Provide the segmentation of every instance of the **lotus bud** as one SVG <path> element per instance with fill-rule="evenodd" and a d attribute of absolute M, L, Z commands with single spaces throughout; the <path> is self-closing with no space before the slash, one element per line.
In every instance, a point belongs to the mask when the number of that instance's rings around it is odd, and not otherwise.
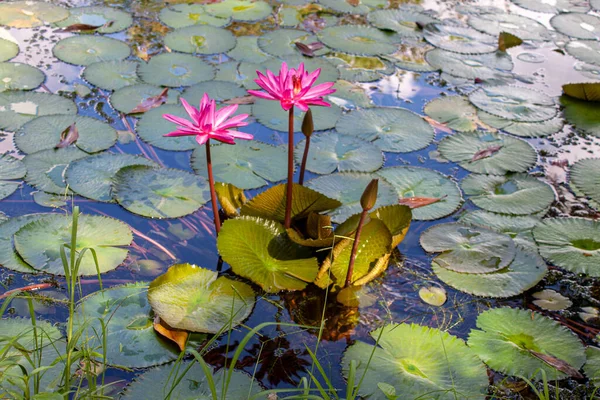
<path fill-rule="evenodd" d="M 367 186 L 361 197 L 360 202 L 363 211 L 369 211 L 374 207 L 377 200 L 378 190 L 378 179 L 373 179 Z"/>
<path fill-rule="evenodd" d="M 311 136 L 314 131 L 314 125 L 313 121 L 312 112 L 310 108 L 309 108 L 304 117 L 303 120 L 301 129 L 303 133 L 307 138 Z"/>

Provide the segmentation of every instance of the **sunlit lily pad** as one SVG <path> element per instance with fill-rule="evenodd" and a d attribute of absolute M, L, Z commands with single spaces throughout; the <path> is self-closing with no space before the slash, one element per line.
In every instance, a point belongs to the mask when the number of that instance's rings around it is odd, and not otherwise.
<path fill-rule="evenodd" d="M 491 53 L 497 50 L 497 39 L 493 36 L 482 33 L 472 28 L 464 26 L 438 23 L 432 23 L 425 26 L 423 30 L 424 36 L 427 41 L 433 45 L 439 48 L 457 53 L 472 54 Z"/>
<path fill-rule="evenodd" d="M 76 24 L 83 24 L 100 27 L 95 32 L 107 34 L 121 31 L 128 28 L 133 22 L 131 15 L 129 13 L 113 7 L 97 6 L 91 6 L 87 7 L 69 8 L 70 14 L 68 18 L 56 23 L 56 26 L 63 28 Z"/>
<path fill-rule="evenodd" d="M 263 288 L 266 292 L 277 292 L 281 290 L 300 290 L 305 288 L 307 284 L 313 281 L 318 271 L 318 263 L 316 258 L 310 258 L 311 252 L 289 240 L 286 235 L 284 227 L 276 222 L 254 217 L 242 217 L 225 221 L 218 237 L 217 242 L 219 253 L 231 267 L 234 273 L 249 279 Z"/>
<path fill-rule="evenodd" d="M 285 148 L 279 147 L 256 141 L 239 141 L 234 145 L 221 144 L 211 147 L 213 173 L 216 181 L 230 183 L 242 189 L 249 189 L 261 187 L 268 184 L 268 181 L 275 182 L 285 179 L 287 172 L 287 152 Z M 192 156 L 192 167 L 196 173 L 202 176 L 207 176 L 205 149 L 197 146 Z"/>
<path fill-rule="evenodd" d="M 161 149 L 175 151 L 181 151 L 192 150 L 198 146 L 194 136 L 172 137 L 164 137 L 164 135 L 175 130 L 177 126 L 163 118 L 163 114 L 171 114 L 183 118 L 189 118 L 189 116 L 182 106 L 173 104 L 166 104 L 148 111 L 141 116 L 137 123 L 136 129 L 141 139 L 154 146 Z"/>
<path fill-rule="evenodd" d="M 412 324 L 390 324 L 369 333 L 373 340 L 378 342 L 378 347 L 359 341 L 348 347 L 341 362 L 344 375 L 348 378 L 351 360 L 356 363 L 356 377 L 362 377 L 358 391 L 359 395 L 373 399 L 382 400 L 389 399 L 381 390 L 379 385 L 383 382 L 393 387 L 396 393 L 401 394 L 402 398 L 416 399 L 426 394 L 435 394 L 435 399 L 446 400 L 459 398 L 484 399 L 488 385 L 486 368 L 462 340 L 438 329 Z"/>
<path fill-rule="evenodd" d="M 394 31 L 402 36 L 415 37 L 422 37 L 422 30 L 419 26 L 423 26 L 429 23 L 436 22 L 436 20 L 430 16 L 426 14 L 404 9 L 391 9 L 387 10 L 376 10 L 368 14 L 367 19 L 372 25 L 380 29 Z"/>
<path fill-rule="evenodd" d="M 587 196 L 592 200 L 593 206 L 600 209 L 600 159 L 593 158 L 591 159 L 582 159 L 575 163 L 571 168 L 569 177 L 571 178 L 569 182 L 572 188 L 577 194 Z"/>
<path fill-rule="evenodd" d="M 479 226 L 499 232 L 509 236 L 514 240 L 515 244 L 519 245 L 525 249 L 537 252 L 537 247 L 534 240 L 532 231 L 535 226 L 539 223 L 539 219 L 531 216 L 521 216 L 503 215 L 480 210 L 474 210 L 462 215 L 458 221 L 464 224 Z"/>
<path fill-rule="evenodd" d="M 172 328 L 195 332 L 218 333 L 228 330 L 238 325 L 250 315 L 255 302 L 255 293 L 248 284 L 230 279 L 224 276 L 218 277 L 217 272 L 189 264 L 177 264 L 170 267 L 167 272 L 152 281 L 148 290 L 148 299 L 154 312 Z"/>
<path fill-rule="evenodd" d="M 577 99 L 569 96 L 564 95 L 560 97 L 560 104 L 564 107 L 562 111 L 563 115 L 567 122 L 575 126 L 576 129 L 600 138 L 600 113 L 598 113 L 598 104 L 595 102 L 591 102 Z"/>
<path fill-rule="evenodd" d="M 80 340 L 85 340 L 88 347 L 95 348 L 98 353 L 102 354 L 102 340 L 106 340 L 106 356 L 108 365 L 136 368 L 142 368 L 166 363 L 178 357 L 179 351 L 175 345 L 163 338 L 154 331 L 151 310 L 147 297 L 147 283 L 137 283 L 112 288 L 94 293 L 83 298 L 75 312 L 73 322 L 75 331 L 84 330 Z M 102 330 L 102 321 L 106 327 L 106 333 L 101 335 Z"/>
<path fill-rule="evenodd" d="M 19 129 L 22 125 L 36 117 L 53 114 L 77 114 L 77 107 L 73 101 L 57 95 L 33 92 L 5 92 L 0 94 L 0 130 L 15 131 Z"/>
<path fill-rule="evenodd" d="M 341 133 L 352 135 L 371 142 L 383 151 L 390 152 L 412 152 L 426 147 L 434 140 L 434 130 L 422 117 L 406 109 L 398 108 L 388 108 L 380 107 L 355 111 L 342 116 L 336 124 L 336 130 Z"/>
<path fill-rule="evenodd" d="M 577 39 L 591 39 L 600 40 L 600 17 L 592 15 L 580 13 L 562 13 L 553 17 L 550 21 L 550 23 L 554 29 L 561 33 Z"/>
<path fill-rule="evenodd" d="M 434 47 L 424 41 L 419 41 L 415 39 L 415 40 L 399 44 L 397 51 L 389 55 L 382 56 L 385 60 L 389 61 L 401 69 L 416 72 L 431 72 L 435 70 L 426 60 L 425 57 L 426 53 L 434 48 Z"/>
<path fill-rule="evenodd" d="M 389 167 L 379 170 L 377 174 L 390 183 L 396 192 L 397 199 L 422 198 L 440 199 L 429 205 L 413 209 L 413 218 L 417 220 L 432 220 L 444 217 L 450 215 L 461 206 L 463 201 L 462 196 L 457 184 L 453 180 L 439 172 L 426 168 L 397 166 L 399 167 Z"/>
<path fill-rule="evenodd" d="M 345 80 L 338 80 L 333 87 L 337 92 L 326 96 L 326 101 L 330 102 L 346 110 L 355 110 L 361 108 L 373 107 L 373 103 L 368 94 L 365 88 L 358 84 L 354 84 Z"/>
<path fill-rule="evenodd" d="M 586 362 L 583 368 L 585 374 L 590 380 L 595 387 L 600 387 L 600 348 L 591 346 L 586 348 Z"/>
<path fill-rule="evenodd" d="M 532 301 L 532 303 L 541 308 L 547 310 L 554 311 L 558 311 L 563 310 L 568 308 L 572 306 L 572 301 L 568 298 L 553 290 L 547 289 L 534 293 L 533 292 L 532 296 L 535 300 Z"/>
<path fill-rule="evenodd" d="M 165 45 L 170 49 L 186 53 L 203 54 L 213 54 L 226 52 L 234 48 L 236 44 L 236 40 L 232 33 L 226 29 L 205 25 L 195 25 L 177 29 L 167 34 L 164 39 Z"/>
<path fill-rule="evenodd" d="M 490 35 L 497 36 L 502 32 L 508 32 L 524 40 L 548 40 L 548 31 L 544 25 L 537 21 L 527 17 L 515 14 L 497 13 L 483 13 L 469 16 L 468 23 L 471 27 Z"/>
<path fill-rule="evenodd" d="M 392 64 L 378 57 L 360 56 L 337 52 L 328 55 L 326 59 L 333 65 L 337 67 L 341 79 L 353 82 L 370 82 L 380 80 L 383 74 L 388 75 L 394 73 L 395 69 Z M 395 53 L 389 56 L 394 56 Z"/>
<path fill-rule="evenodd" d="M 581 273 L 597 277 L 600 276 L 600 222 L 582 218 L 557 218 L 544 220 L 532 231 L 539 248 L 540 254 L 552 264 L 576 273 Z"/>
<path fill-rule="evenodd" d="M 78 132 L 79 136 L 73 145 L 86 152 L 91 153 L 98 152 L 109 148 L 115 144 L 117 140 L 117 133 L 111 126 L 95 118 L 82 116 L 62 115 L 49 115 L 37 118 L 23 125 L 21 129 L 14 136 L 15 143 L 22 152 L 28 154 L 55 148 L 61 140 L 61 133 L 74 124 Z"/>
<path fill-rule="evenodd" d="M 58 5 L 41 1 L 15 1 L 11 2 L 4 2 L 0 4 L 0 24 L 14 28 L 31 28 L 41 26 L 48 23 L 57 22 L 63 20 L 69 16 L 69 10 Z"/>
<path fill-rule="evenodd" d="M 129 47 L 125 42 L 115 39 L 107 37 L 91 35 L 85 36 L 73 36 L 60 40 L 52 49 L 54 56 L 67 63 L 86 66 L 99 61 L 113 61 L 122 60 L 128 57 L 131 51 Z"/>
<path fill-rule="evenodd" d="M 590 10 L 588 1 L 574 0 L 552 0 L 548 1 L 530 0 L 511 0 L 512 3 L 529 10 L 546 13 L 551 13 L 555 14 L 567 12 L 575 12 L 584 13 Z"/>
<path fill-rule="evenodd" d="M 20 216 L 14 217 L 0 223 L 0 266 L 16 272 L 29 273 L 37 273 L 37 271 L 24 261 L 14 248 L 13 243 L 13 235 L 24 226 L 34 221 L 47 214 L 27 214 Z"/>
<path fill-rule="evenodd" d="M 111 153 L 106 152 L 88 157 L 72 162 L 67 168 L 64 174 L 67 183 L 70 189 L 80 195 L 97 201 L 106 202 L 114 202 L 113 198 L 111 185 L 115 175 L 121 168 L 133 165 L 142 165 L 158 167 L 157 164 L 143 157 L 127 154 Z"/>
<path fill-rule="evenodd" d="M 381 31 L 371 27 L 358 25 L 347 25 L 341 26 L 327 27 L 318 33 L 319 40 L 330 48 L 347 53 L 359 55 L 381 55 L 394 53 L 397 47 L 386 34 Z"/>
<path fill-rule="evenodd" d="M 16 56 L 19 52 L 19 48 L 18 44 L 9 40 L 0 37 L 0 62 L 8 61 Z"/>
<path fill-rule="evenodd" d="M 145 82 L 159 86 L 175 87 L 192 85 L 202 81 L 211 80 L 214 76 L 214 69 L 208 64 L 197 57 L 185 54 L 171 53 L 164 53 L 153 57 L 148 63 L 140 65 L 138 72 L 140 76 Z"/>
<path fill-rule="evenodd" d="M 15 62 L 4 62 L 0 64 L 0 92 L 8 90 L 32 90 L 40 86 L 46 78 L 45 74 L 40 70 L 29 65 Z"/>
<path fill-rule="evenodd" d="M 118 111 L 127 114 L 134 110 L 138 105 L 148 98 L 157 96 L 161 94 L 164 88 L 148 84 L 136 84 L 134 85 L 127 86 L 115 91 L 110 97 L 110 105 Z M 174 90 L 169 90 L 166 102 L 168 104 L 177 104 L 180 93 Z M 171 123 L 169 123 L 171 127 L 175 126 Z"/>
<path fill-rule="evenodd" d="M 511 82 L 513 79 L 510 73 L 513 67 L 511 56 L 504 52 L 496 52 L 481 54 L 464 54 L 456 53 L 439 49 L 434 49 L 426 53 L 425 58 L 430 65 L 435 68 L 451 75 L 461 78 L 494 82 L 496 81 Z"/>
<path fill-rule="evenodd" d="M 191 104 L 198 105 L 205 93 L 212 99 L 216 101 L 217 105 L 223 105 L 225 101 L 241 97 L 247 96 L 248 94 L 246 90 L 237 84 L 232 82 L 217 80 L 210 80 L 192 86 L 183 91 L 182 97 Z M 252 113 L 250 105 L 239 105 L 235 115 Z"/>
<path fill-rule="evenodd" d="M 257 121 L 269 128 L 279 131 L 288 132 L 288 112 L 283 110 L 280 106 L 269 100 L 263 99 L 257 99 L 252 108 L 252 114 L 259 120 Z M 331 105 L 331 107 L 313 107 L 312 112 L 314 124 L 315 131 L 330 129 L 335 126 L 342 113 L 341 108 L 335 105 Z M 301 131 L 301 126 L 305 113 L 295 106 L 294 111 L 294 131 L 297 132 Z"/>
<path fill-rule="evenodd" d="M 362 0 L 355 2 L 344 0 L 319 0 L 319 3 L 326 7 L 339 12 L 353 14 L 365 14 L 375 8 L 383 8 L 388 4 L 388 0 Z"/>
<path fill-rule="evenodd" d="M 483 87 L 469 94 L 469 99 L 477 108 L 494 115 L 503 118 L 521 122 L 539 122 L 548 120 L 552 118 L 558 113 L 553 99 L 546 94 L 529 89 L 520 87 L 508 86 Z"/>
<path fill-rule="evenodd" d="M 524 140 L 496 133 L 479 131 L 461 133 L 444 138 L 439 144 L 438 149 L 442 156 L 450 161 L 457 162 L 462 167 L 471 172 L 502 175 L 508 172 L 525 172 L 534 166 L 537 161 L 537 154 L 534 148 Z"/>
<path fill-rule="evenodd" d="M 499 129 L 516 136 L 525 137 L 545 137 L 559 132 L 564 127 L 564 120 L 559 115 L 553 118 L 542 122 L 522 122 L 514 121 L 496 116 L 480 110 L 477 114 L 480 120 L 484 123 L 494 128 Z"/>
<path fill-rule="evenodd" d="M 237 38 L 237 42 L 236 47 L 227 53 L 228 56 L 238 61 L 260 64 L 270 59 L 271 57 L 260 49 L 258 45 L 258 41 L 259 37 L 253 36 L 242 36 Z"/>
<path fill-rule="evenodd" d="M 544 370 L 549 380 L 565 378 L 565 374 L 557 370 L 533 355 L 532 351 L 564 361 L 576 369 L 581 368 L 585 361 L 584 347 L 575 334 L 555 321 L 540 314 L 525 310 L 506 308 L 496 308 L 484 312 L 477 317 L 477 328 L 470 331 L 468 345 L 490 368 L 507 375 L 541 379 L 541 370 Z"/>
<path fill-rule="evenodd" d="M 49 214 L 36 219 L 23 227 L 15 233 L 14 240 L 15 248 L 24 261 L 39 271 L 59 275 L 65 275 L 59 249 L 65 244 L 70 245 L 71 241 L 72 219 L 71 215 Z M 116 269 L 125 259 L 128 253 L 128 247 L 133 239 L 131 231 L 126 224 L 118 220 L 102 216 L 81 215 L 78 222 L 77 237 L 77 252 L 80 253 L 84 248 L 95 249 L 100 273 Z M 97 271 L 92 253 L 88 249 L 83 256 L 79 270 L 79 275 L 96 275 Z M 65 250 L 68 259 L 71 250 L 67 248 Z"/>
<path fill-rule="evenodd" d="M 69 163 L 88 156 L 89 154 L 76 147 L 67 147 L 65 148 L 44 150 L 27 155 L 23 160 L 27 170 L 25 181 L 29 184 L 38 189 L 53 194 L 58 194 L 73 193 L 68 189 L 64 179 L 64 172 Z"/>
<path fill-rule="evenodd" d="M 264 52 L 273 56 L 279 57 L 283 57 L 291 55 L 301 55 L 295 44 L 297 42 L 307 45 L 318 41 L 317 37 L 306 31 L 293 29 L 279 29 L 267 33 L 258 38 L 258 47 Z M 321 55 L 327 53 L 329 50 L 325 47 L 322 49 L 315 51 L 315 55 Z"/>
<path fill-rule="evenodd" d="M 223 0 L 225 1 L 208 4 L 205 7 L 208 13 L 221 18 L 231 18 L 237 21 L 258 21 L 264 19 L 272 13 L 272 6 L 266 2 L 259 0 L 254 1 L 248 0 Z"/>
<path fill-rule="evenodd" d="M 160 12 L 159 17 L 160 21 L 172 28 L 181 28 L 193 25 L 210 25 L 218 27 L 222 27 L 230 23 L 231 19 L 227 17 L 219 17 L 208 14 L 203 4 L 174 4 L 164 8 Z"/>
<path fill-rule="evenodd" d="M 113 193 L 115 200 L 126 209 L 133 213 L 152 218 L 178 218 L 195 212 L 209 200 L 208 186 L 203 178 L 185 171 L 176 169 L 157 169 L 152 167 L 136 165 L 120 169 L 114 178 Z"/>
<path fill-rule="evenodd" d="M 90 83 L 102 89 L 109 90 L 116 90 L 128 86 L 140 83 L 137 73 L 139 63 L 134 61 L 108 61 L 104 62 L 99 62 L 88 65 L 83 72 L 83 77 Z"/>
<path fill-rule="evenodd" d="M 445 96 L 443 97 L 437 97 L 425 105 L 424 109 L 424 113 L 438 122 L 441 123 L 454 130 L 464 132 L 473 131 L 477 129 L 479 120 L 478 120 L 476 108 L 470 103 L 466 97 L 462 96 Z"/>
<path fill-rule="evenodd" d="M 568 42 L 564 49 L 571 55 L 579 60 L 589 64 L 600 66 L 600 42 L 596 40 L 575 40 Z"/>

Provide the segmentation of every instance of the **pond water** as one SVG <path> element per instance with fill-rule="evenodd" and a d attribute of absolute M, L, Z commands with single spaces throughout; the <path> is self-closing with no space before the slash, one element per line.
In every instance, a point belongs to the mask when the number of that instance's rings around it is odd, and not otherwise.
<path fill-rule="evenodd" d="M 374 0 L 270 1 L 226 0 L 220 3 L 98 0 L 100 1 L 0 2 L 0 155 L 0 209 L 4 223 L 0 225 L 0 298 L 8 302 L 2 322 L 31 316 L 26 296 L 8 297 L 20 287 L 32 295 L 36 318 L 55 324 L 64 335 L 69 312 L 65 276 L 43 272 L 59 264 L 60 228 L 47 216 L 32 218 L 11 229 L 7 224 L 23 215 L 39 213 L 67 215 L 78 205 L 83 215 L 111 217 L 130 226 L 134 242 L 123 242 L 106 219 L 89 225 L 83 246 L 127 248 L 126 258 L 101 275 L 103 289 L 138 282 L 142 289 L 174 264 L 191 263 L 253 285 L 257 298 L 249 318 L 227 333 L 199 338 L 196 348 L 216 371 L 230 366 L 236 350 L 243 345 L 235 367 L 253 377 L 263 389 L 294 389 L 312 374 L 325 386 L 310 352 L 315 355 L 331 386 L 341 392 L 329 398 L 346 398 L 348 367 L 343 355 L 358 354 L 364 370 L 369 354 L 359 343 L 376 344 L 372 331 L 390 324 L 420 324 L 468 341 L 472 349 L 457 347 L 446 336 L 447 356 L 415 330 L 389 336 L 390 353 L 373 357 L 390 370 L 378 370 L 380 381 L 367 373 L 358 397 L 411 399 L 422 398 L 537 398 L 520 376 L 532 378 L 540 388 L 542 367 L 562 398 L 591 398 L 598 382 L 599 354 L 583 347 L 597 345 L 600 262 L 598 225 L 600 128 L 600 3 L 593 0 L 392 1 Z M 311 284 L 304 290 L 269 293 L 232 272 L 228 263 L 220 260 L 208 196 L 187 212 L 183 205 L 162 205 L 198 188 L 191 174 L 148 175 L 148 170 L 181 169 L 205 177 L 204 154 L 193 142 L 161 137 L 173 129 L 160 115 L 180 112 L 179 95 L 196 105 L 204 91 L 221 102 L 234 99 L 252 122 L 239 130 L 253 134 L 255 140 L 276 146 L 287 144 L 287 125 L 278 103 L 245 98 L 257 69 L 277 71 L 282 61 L 322 69 L 322 81 L 336 81 L 337 93 L 326 98 L 333 108 L 316 110 L 314 145 L 330 155 L 337 152 L 333 168 L 315 162 L 308 165 L 307 186 L 355 207 L 332 214 L 336 224 L 360 210 L 356 203 L 370 178 L 381 177 L 380 205 L 395 204 L 399 198 L 434 198 L 435 203 L 415 209 L 408 233 L 392 254 L 387 271 L 365 286 L 369 300 L 354 308 L 337 304 L 334 295 Z M 129 364 L 114 362 L 99 374 L 108 397 L 161 398 L 158 378 L 140 374 L 179 368 L 177 346 L 154 337 L 148 305 L 142 326 L 133 328 L 135 307 L 125 317 L 126 330 L 145 332 L 138 336 L 114 332 L 112 351 L 124 355 L 131 344 Z M 258 157 L 240 144 L 212 148 L 218 180 L 245 187 L 250 199 L 285 177 L 284 148 L 263 147 Z M 158 95 L 169 86 L 165 105 L 136 114 L 127 114 L 147 98 Z M 93 270 L 81 279 L 77 300 L 102 290 Z M 61 132 L 75 121 L 80 136 L 65 149 L 55 150 Z M 595 83 L 581 89 L 592 101 L 562 95 L 565 83 Z M 442 288 L 443 305 L 429 305 L 419 294 L 422 289 Z M 497 52 L 500 31 L 522 38 L 522 44 Z M 16 397 L 6 374 L 0 376 L 0 397 Z M 469 269 L 485 265 L 477 257 L 503 265 L 482 275 Z M 89 159 L 103 153 L 138 155 L 148 160 L 113 158 Z M 294 42 L 315 46 L 315 57 L 304 56 Z M 471 249 L 471 235 L 488 235 L 480 248 Z M 494 324 L 477 316 L 501 307 Z M 242 343 L 251 328 L 265 322 L 274 322 Z M 110 189 L 120 168 L 141 163 L 152 167 L 130 167 Z M 469 395 L 448 389 L 478 384 Z M 587 374 L 576 380 L 563 365 Z M 0 327 L 0 344 L 7 335 L 19 334 Z M 19 159 L 28 173 L 13 173 Z M 475 362 L 482 370 L 462 375 Z M 377 382 L 395 386 L 395 396 L 384 387 Z M 35 92 L 55 95 L 42 98 L 30 96 Z M 152 348 L 160 340 L 164 355 Z M 19 71 L 17 63 L 37 68 Z M 83 23 L 97 32 L 81 32 Z M 321 396 L 313 382 L 310 394 Z M 87 389 L 86 379 L 73 381 Z M 467 270 L 451 270 L 463 262 Z M 279 393 L 281 399 L 298 393 Z M 296 144 L 305 138 L 297 131 Z M 464 225 L 442 225 L 460 220 Z M 146 369 L 163 363 L 161 370 Z M 554 331 L 560 338 L 544 337 Z"/>

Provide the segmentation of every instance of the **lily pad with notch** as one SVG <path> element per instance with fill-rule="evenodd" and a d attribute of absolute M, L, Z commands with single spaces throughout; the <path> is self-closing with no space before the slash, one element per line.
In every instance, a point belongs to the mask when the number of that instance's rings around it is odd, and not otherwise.
<path fill-rule="evenodd" d="M 511 237 L 515 243 L 525 249 L 535 252 L 537 252 L 537 246 L 533 237 L 532 229 L 541 221 L 537 218 L 532 216 L 519 216 L 498 214 L 482 210 L 474 210 L 460 216 L 459 222 L 463 224 L 477 226 L 493 230 Z"/>
<path fill-rule="evenodd" d="M 212 99 L 216 101 L 217 105 L 225 105 L 228 100 L 243 97 L 248 95 L 247 91 L 239 85 L 233 82 L 218 80 L 212 80 L 210 81 L 202 82 L 185 89 L 181 96 L 192 105 L 200 104 L 202 98 L 205 93 Z M 238 106 L 237 112 L 233 115 L 246 114 L 251 114 L 251 106 L 243 104 Z"/>
<path fill-rule="evenodd" d="M 138 84 L 127 86 L 117 90 L 110 96 L 110 103 L 116 110 L 125 114 L 129 114 L 144 102 L 161 95 L 165 89 L 153 85 L 140 83 Z M 169 90 L 164 103 L 169 104 L 177 104 L 180 93 L 175 90 Z M 172 122 L 170 126 L 174 127 Z"/>
<path fill-rule="evenodd" d="M 567 309 L 573 305 L 572 301 L 568 298 L 553 290 L 549 289 L 545 289 L 543 290 L 532 294 L 532 297 L 536 300 L 532 300 L 532 303 L 541 308 L 545 310 L 554 311 L 559 311 Z"/>
<path fill-rule="evenodd" d="M 263 52 L 276 57 L 283 57 L 301 54 L 294 43 L 301 43 L 307 45 L 318 41 L 316 36 L 306 31 L 293 29 L 279 29 L 266 33 L 259 37 L 257 42 L 258 46 Z M 328 53 L 329 49 L 321 45 L 322 49 L 315 51 L 316 56 L 322 55 Z M 290 67 L 295 68 L 295 65 L 290 65 Z M 307 66 L 307 70 L 311 70 Z"/>
<path fill-rule="evenodd" d="M 360 56 L 338 52 L 327 54 L 326 59 L 337 68 L 341 79 L 352 82 L 370 82 L 379 80 L 384 75 L 390 75 L 394 73 L 395 69 L 392 62 L 397 62 L 396 58 L 396 53 L 389 55 L 390 61 L 386 61 L 379 57 L 364 56 Z"/>
<path fill-rule="evenodd" d="M 58 5 L 42 1 L 13 1 L 11 2 L 4 2 L 0 4 L 0 25 L 7 26 L 13 28 L 33 28 L 41 26 L 45 24 L 57 22 L 66 19 L 69 15 L 69 10 Z"/>
<path fill-rule="evenodd" d="M 504 52 L 493 52 L 482 54 L 462 54 L 440 49 L 434 49 L 429 51 L 425 55 L 426 61 L 434 68 L 441 71 L 456 77 L 472 80 L 479 80 L 490 83 L 501 82 L 511 83 L 514 79 L 510 71 L 514 68 L 511 56 Z"/>
<path fill-rule="evenodd" d="M 88 6 L 84 7 L 69 8 L 69 17 L 58 22 L 55 25 L 61 28 L 65 28 L 77 24 L 81 24 L 99 27 L 93 31 L 96 32 L 106 34 L 119 32 L 126 29 L 132 25 L 133 20 L 130 14 L 117 8 L 102 6 Z"/>
<path fill-rule="evenodd" d="M 543 137 L 551 135 L 561 131 L 564 126 L 564 119 L 559 116 L 555 116 L 554 118 L 540 122 L 520 122 L 507 119 L 490 114 L 484 111 L 478 110 L 477 115 L 482 122 L 489 126 L 520 137 Z"/>
<path fill-rule="evenodd" d="M 396 51 L 397 46 L 388 35 L 381 31 L 369 26 L 357 25 L 347 25 L 345 26 L 339 26 L 327 27 L 318 33 L 318 37 L 320 41 L 330 48 L 339 51 L 352 54 L 369 56 L 372 55 L 382 55 L 391 54 Z"/>
<path fill-rule="evenodd" d="M 27 173 L 25 177 L 25 181 L 32 186 L 38 189 L 51 194 L 71 194 L 72 192 L 67 186 L 64 180 L 64 172 L 69 163 L 83 158 L 90 155 L 76 147 L 70 147 L 44 150 L 24 156 L 23 161 L 27 169 Z"/>
<path fill-rule="evenodd" d="M 35 274 L 37 271 L 24 261 L 14 248 L 13 241 L 14 234 L 24 226 L 48 214 L 26 214 L 24 215 L 14 217 L 0 223 L 0 266 L 16 272 Z"/>
<path fill-rule="evenodd" d="M 37 88 L 45 81 L 46 77 L 44 73 L 39 69 L 29 65 L 16 62 L 0 62 L 0 92 L 11 90 L 32 90 Z"/>
<path fill-rule="evenodd" d="M 404 37 L 411 37 L 422 38 L 422 27 L 430 23 L 438 21 L 427 14 L 406 9 L 387 9 L 385 10 L 376 10 L 369 13 L 367 17 L 368 21 L 374 26 L 380 29 L 385 30 L 393 31 Z"/>
<path fill-rule="evenodd" d="M 173 4 L 160 10 L 159 17 L 160 21 L 171 28 L 175 29 L 195 25 L 209 25 L 217 27 L 222 27 L 227 25 L 231 22 L 231 18 L 214 16 L 207 13 L 204 5 L 202 4 L 192 3 L 194 4 Z"/>
<path fill-rule="evenodd" d="M 149 62 L 141 65 L 138 70 L 139 76 L 146 82 L 158 86 L 176 87 L 193 85 L 202 81 L 208 81 L 213 79 L 215 73 L 213 67 L 208 64 L 201 59 L 192 55 L 173 53 L 162 53 L 151 58 Z"/>
<path fill-rule="evenodd" d="M 593 158 L 579 160 L 571 166 L 569 177 L 569 183 L 574 192 L 578 195 L 586 196 L 590 198 L 592 204 L 595 208 L 600 209 L 600 159 Z"/>
<path fill-rule="evenodd" d="M 139 63 L 135 61 L 119 60 L 115 61 L 102 61 L 91 64 L 86 67 L 83 72 L 83 78 L 90 83 L 104 90 L 117 90 L 122 88 L 140 83 L 137 73 Z"/>
<path fill-rule="evenodd" d="M 257 99 L 252 107 L 252 114 L 257 118 L 258 122 L 269 128 L 283 132 L 288 132 L 288 112 L 279 107 L 274 106 L 272 101 L 264 99 Z M 334 104 L 329 107 L 313 107 L 312 113 L 315 131 L 325 130 L 334 128 L 338 120 L 342 114 L 342 109 Z M 301 132 L 301 126 L 305 113 L 296 106 L 294 109 L 294 132 Z"/>
<path fill-rule="evenodd" d="M 195 25 L 177 29 L 167 34 L 164 39 L 164 45 L 173 50 L 185 53 L 200 54 L 211 54 L 224 53 L 234 48 L 236 44 L 236 40 L 233 34 L 229 31 L 225 29 L 207 25 Z"/>
<path fill-rule="evenodd" d="M 427 103 L 423 110 L 426 115 L 451 129 L 462 132 L 467 132 L 476 130 L 480 123 L 477 114 L 476 108 L 470 103 L 466 97 L 462 96 L 446 96 L 436 98 Z"/>
<path fill-rule="evenodd" d="M 227 53 L 228 57 L 241 62 L 245 62 L 257 64 L 260 64 L 271 59 L 270 55 L 262 51 L 258 44 L 259 37 L 255 36 L 242 36 L 237 38 L 237 42 L 236 47 Z"/>
<path fill-rule="evenodd" d="M 147 143 L 155 147 L 166 150 L 175 151 L 183 151 L 192 150 L 198 147 L 197 143 L 194 136 L 172 137 L 164 137 L 164 135 L 176 130 L 176 126 L 172 122 L 168 121 L 163 118 L 163 114 L 171 114 L 183 118 L 190 118 L 185 110 L 181 105 L 169 104 L 165 104 L 150 110 L 143 114 L 137 122 L 136 130 L 140 138 Z"/>
<path fill-rule="evenodd" d="M 56 43 L 52 50 L 54 56 L 60 60 L 70 64 L 86 66 L 96 62 L 105 61 L 116 61 L 123 60 L 129 56 L 131 52 L 130 48 L 125 42 L 104 36 L 89 35 L 87 36 L 73 36 L 63 39 Z"/>
<path fill-rule="evenodd" d="M 600 40 L 600 17 L 594 15 L 579 13 L 562 13 L 554 16 L 550 21 L 551 26 L 557 31 L 561 33 L 577 39 L 583 39 Z"/>
<path fill-rule="evenodd" d="M 430 23 L 425 26 L 423 30 L 424 37 L 429 43 L 438 48 L 453 52 L 465 54 L 476 54 L 491 53 L 497 51 L 497 41 L 496 37 L 478 31 L 470 27 L 466 26 L 438 23 Z"/>
<path fill-rule="evenodd" d="M 551 119 L 556 116 L 557 112 L 556 106 L 554 100 L 546 94 L 525 88 L 512 86 L 493 86 L 491 87 L 484 87 L 474 91 L 469 96 L 469 100 L 479 109 L 499 117 L 520 122 L 541 122 Z"/>
<path fill-rule="evenodd" d="M 73 101 L 57 95 L 45 93 L 31 92 L 10 92 L 0 93 L 0 130 L 15 132 L 23 125 L 27 122 L 35 118 L 46 115 L 59 114 L 73 115 L 77 113 L 77 106 Z"/>
<path fill-rule="evenodd" d="M 27 171 L 25 166 L 22 161 L 7 154 L 0 154 L 0 200 L 1 200 L 9 196 L 17 190 L 21 184 L 21 182 L 10 181 L 23 178 Z"/>

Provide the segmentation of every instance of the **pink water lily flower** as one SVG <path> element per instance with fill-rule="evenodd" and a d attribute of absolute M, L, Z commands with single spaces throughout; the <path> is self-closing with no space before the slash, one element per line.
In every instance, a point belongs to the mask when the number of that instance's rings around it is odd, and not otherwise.
<path fill-rule="evenodd" d="M 329 82 L 320 84 L 314 87 L 311 87 L 318 78 L 322 70 L 318 69 L 310 73 L 305 72 L 304 63 L 300 63 L 297 69 L 288 69 L 287 63 L 283 62 L 278 76 L 276 76 L 269 70 L 266 71 L 266 76 L 259 71 L 256 72 L 259 78 L 254 81 L 267 92 L 256 90 L 247 90 L 251 94 L 261 98 L 280 101 L 281 107 L 287 111 L 296 106 L 303 111 L 307 111 L 310 105 L 323 106 L 330 107 L 329 103 L 323 101 L 323 96 L 333 93 L 337 90 L 331 88 L 335 82 Z"/>
<path fill-rule="evenodd" d="M 205 93 L 200 103 L 199 110 L 192 106 L 185 100 L 181 98 L 181 102 L 191 119 L 191 121 L 171 114 L 164 114 L 163 118 L 178 125 L 177 130 L 164 135 L 168 137 L 191 136 L 195 136 L 198 144 L 203 145 L 210 139 L 214 139 L 229 144 L 235 144 L 234 138 L 248 140 L 253 139 L 253 135 L 237 131 L 231 129 L 249 125 L 244 121 L 248 116 L 248 114 L 242 114 L 229 118 L 237 109 L 239 105 L 230 105 L 217 110 L 215 100 L 211 100 L 207 94 Z"/>

